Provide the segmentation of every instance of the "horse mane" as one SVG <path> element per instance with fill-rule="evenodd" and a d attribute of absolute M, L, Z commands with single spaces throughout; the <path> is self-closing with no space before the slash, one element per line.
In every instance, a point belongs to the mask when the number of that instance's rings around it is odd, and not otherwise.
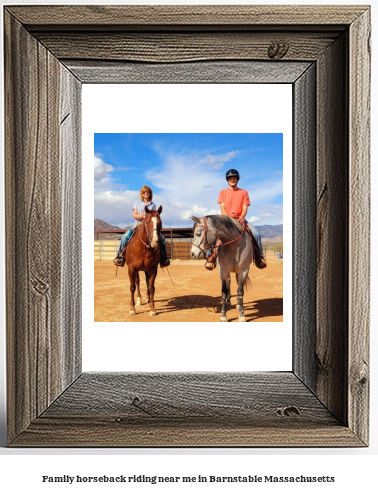
<path fill-rule="evenodd" d="M 242 227 L 240 223 L 237 221 L 226 215 L 209 215 L 205 217 L 214 223 L 214 221 L 218 221 L 228 230 L 236 229 L 240 231 Z"/>

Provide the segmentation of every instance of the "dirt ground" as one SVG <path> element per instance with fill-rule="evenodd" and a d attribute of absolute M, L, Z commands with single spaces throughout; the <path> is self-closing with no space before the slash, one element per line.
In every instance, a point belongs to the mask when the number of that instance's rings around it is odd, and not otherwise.
<path fill-rule="evenodd" d="M 158 316 L 150 317 L 149 306 L 146 302 L 146 285 L 144 279 L 144 273 L 140 273 L 141 283 L 142 305 L 137 307 L 137 314 L 133 316 L 129 315 L 130 294 L 127 268 L 118 268 L 118 274 L 112 261 L 94 261 L 94 321 L 99 322 L 219 322 L 221 303 L 221 286 L 218 267 L 212 271 L 204 269 L 204 261 L 185 260 L 173 260 L 168 268 L 159 269 L 155 285 L 155 306 Z M 283 322 L 283 261 L 272 254 L 267 256 L 268 267 L 262 271 L 252 266 L 249 274 L 252 284 L 250 288 L 245 290 L 244 305 L 246 321 L 263 322 Z M 227 316 L 229 321 L 238 321 L 238 311 L 236 307 L 236 284 L 235 275 L 231 275 L 232 304 L 228 311 Z"/>

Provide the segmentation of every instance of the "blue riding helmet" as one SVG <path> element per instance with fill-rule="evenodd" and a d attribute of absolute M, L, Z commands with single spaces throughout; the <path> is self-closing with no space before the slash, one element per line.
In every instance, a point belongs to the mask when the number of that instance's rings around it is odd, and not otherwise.
<path fill-rule="evenodd" d="M 226 172 L 226 179 L 230 178 L 231 177 L 237 177 L 238 180 L 240 180 L 240 176 L 238 171 L 234 169 L 231 169 Z"/>

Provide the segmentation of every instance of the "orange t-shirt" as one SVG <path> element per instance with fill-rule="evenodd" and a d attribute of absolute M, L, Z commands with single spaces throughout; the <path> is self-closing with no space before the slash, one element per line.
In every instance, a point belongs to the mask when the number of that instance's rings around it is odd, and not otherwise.
<path fill-rule="evenodd" d="M 241 214 L 243 209 L 243 205 L 250 206 L 250 202 L 248 193 L 246 190 L 238 188 L 235 190 L 227 188 L 219 192 L 218 204 L 223 203 L 228 216 L 235 218 L 239 217 Z"/>

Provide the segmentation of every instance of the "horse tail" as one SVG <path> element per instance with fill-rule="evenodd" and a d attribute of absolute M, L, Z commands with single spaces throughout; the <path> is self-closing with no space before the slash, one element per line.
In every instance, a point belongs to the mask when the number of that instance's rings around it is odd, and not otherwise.
<path fill-rule="evenodd" d="M 248 275 L 247 276 L 244 281 L 243 284 L 243 289 L 248 291 L 249 290 L 252 288 L 252 282 Z"/>

